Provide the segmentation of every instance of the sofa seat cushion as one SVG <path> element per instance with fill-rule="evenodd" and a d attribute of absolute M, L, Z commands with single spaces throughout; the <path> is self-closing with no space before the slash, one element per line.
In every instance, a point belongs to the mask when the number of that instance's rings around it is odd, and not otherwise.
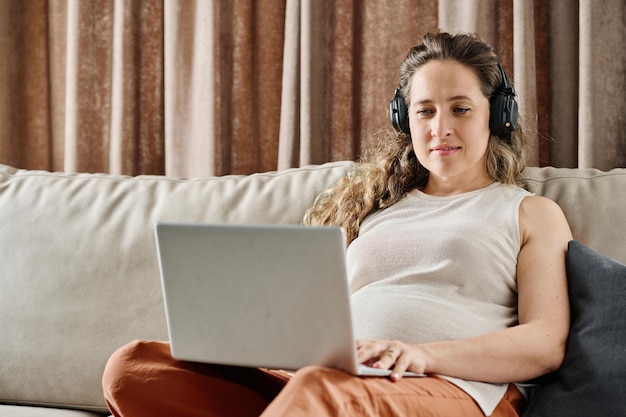
<path fill-rule="evenodd" d="M 0 416 L 5 417 L 105 417 L 109 414 L 102 414 L 79 410 L 75 410 L 43 407 L 22 406 L 12 405 L 0 405 Z"/>

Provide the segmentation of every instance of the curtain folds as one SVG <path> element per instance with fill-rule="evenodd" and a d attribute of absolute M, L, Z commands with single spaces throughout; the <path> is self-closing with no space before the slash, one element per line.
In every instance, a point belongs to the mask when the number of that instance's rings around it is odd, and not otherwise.
<path fill-rule="evenodd" d="M 283 72 L 278 169 L 336 160 L 357 158 L 372 144 L 377 131 L 388 126 L 387 107 L 397 83 L 399 65 L 408 50 L 407 45 L 413 45 L 423 32 L 437 29 L 437 7 L 431 2 L 423 2 L 417 9 L 411 1 L 400 0 L 393 3 L 383 2 L 330 2 L 287 0 L 287 7 Z"/>
<path fill-rule="evenodd" d="M 251 173 L 359 157 L 372 145 L 381 129 L 389 129 L 388 105 L 398 81 L 398 67 L 410 47 L 427 31 L 474 32 L 494 47 L 516 88 L 525 128 L 531 139 L 529 165 L 609 169 L 626 166 L 626 104 L 621 96 L 626 83 L 626 6 L 622 0 L 605 0 L 600 8 L 593 0 L 397 0 L 393 2 L 307 0 L 3 0 L 0 7 L 0 163 L 31 169 L 130 174 L 166 174 L 184 177 Z"/>
<path fill-rule="evenodd" d="M 623 95 L 626 85 L 626 54 L 623 49 L 626 42 L 626 3 L 618 0 L 606 2 L 601 9 L 593 0 L 581 0 L 579 11 L 580 20 L 579 39 L 579 130 L 578 165 L 586 167 L 596 167 L 605 168 L 613 166 L 617 160 L 621 160 L 620 165 L 625 167 L 626 145 L 624 133 L 626 126 L 624 111 L 625 102 Z"/>

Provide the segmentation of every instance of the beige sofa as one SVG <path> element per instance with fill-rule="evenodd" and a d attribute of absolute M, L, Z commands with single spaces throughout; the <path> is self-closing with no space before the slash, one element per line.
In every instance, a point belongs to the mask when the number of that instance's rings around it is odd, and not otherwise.
<path fill-rule="evenodd" d="M 97 174 L 72 174 L 22 170 L 0 165 L 0 417 L 91 416 L 108 415 L 101 393 L 100 378 L 106 360 L 117 347 L 135 339 L 167 339 L 152 225 L 157 221 L 259 223 L 297 223 L 318 192 L 344 175 L 351 166 L 351 162 L 337 162 L 272 173 L 197 179 L 182 179 L 154 176 L 129 177 Z M 529 168 L 526 172 L 529 190 L 553 199 L 561 205 L 570 221 L 575 238 L 604 254 L 626 262 L 626 168 L 607 172 L 576 169 Z"/>

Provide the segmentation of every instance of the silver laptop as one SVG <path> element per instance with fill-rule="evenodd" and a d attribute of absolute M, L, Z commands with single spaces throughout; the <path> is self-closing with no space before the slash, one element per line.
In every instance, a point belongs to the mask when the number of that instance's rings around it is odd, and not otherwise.
<path fill-rule="evenodd" d="M 353 334 L 345 260 L 345 240 L 342 228 L 277 225 L 246 225 L 157 223 L 155 227 L 161 276 L 172 354 L 176 359 L 219 364 L 293 370 L 309 365 L 319 365 L 340 369 L 355 375 L 389 376 L 390 371 L 371 368 L 358 364 Z"/>

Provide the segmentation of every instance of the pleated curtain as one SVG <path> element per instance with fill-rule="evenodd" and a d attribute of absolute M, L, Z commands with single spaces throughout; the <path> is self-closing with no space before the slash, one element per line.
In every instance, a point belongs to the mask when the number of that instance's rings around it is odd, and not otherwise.
<path fill-rule="evenodd" d="M 474 32 L 493 46 L 514 83 L 524 123 L 531 136 L 529 165 L 608 169 L 626 166 L 626 101 L 622 98 L 626 82 L 626 4 L 621 0 L 398 0 L 394 1 L 268 0 L 2 0 L 0 10 L 0 162 L 22 168 L 74 172 L 106 172 L 132 175 L 163 174 L 185 177 L 252 173 L 360 157 L 389 126 L 388 103 L 398 82 L 398 67 L 407 52 L 427 31 Z"/>

